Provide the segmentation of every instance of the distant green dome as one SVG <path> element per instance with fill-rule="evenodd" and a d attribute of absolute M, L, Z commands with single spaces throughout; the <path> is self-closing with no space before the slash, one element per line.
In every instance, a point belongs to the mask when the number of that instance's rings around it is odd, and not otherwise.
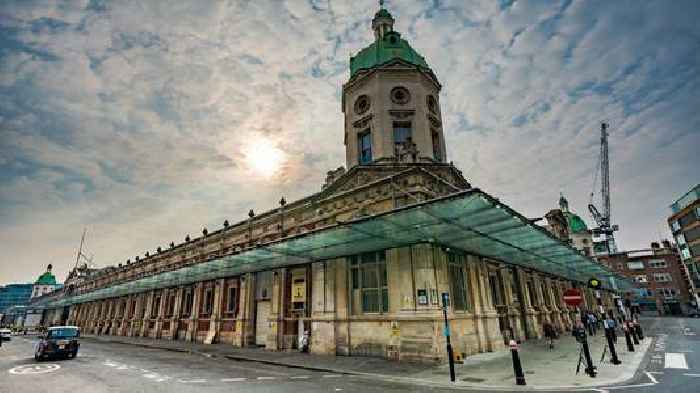
<path fill-rule="evenodd" d="M 582 218 L 577 215 L 573 213 L 567 212 L 562 213 L 565 215 L 569 229 L 570 233 L 578 233 L 588 231 L 587 225 L 585 223 Z"/>
<path fill-rule="evenodd" d="M 375 14 L 375 18 L 381 17 L 388 18 L 393 18 L 391 14 L 386 9 L 382 8 Z"/>
<path fill-rule="evenodd" d="M 52 264 L 49 264 L 46 271 L 39 277 L 35 283 L 37 285 L 56 285 L 56 280 L 55 276 L 51 273 L 52 268 Z"/>

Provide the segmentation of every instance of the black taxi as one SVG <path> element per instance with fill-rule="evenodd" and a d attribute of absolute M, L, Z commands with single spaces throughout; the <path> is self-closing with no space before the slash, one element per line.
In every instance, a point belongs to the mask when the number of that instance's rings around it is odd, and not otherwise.
<path fill-rule="evenodd" d="M 80 331 L 79 327 L 73 326 L 55 326 L 49 327 L 44 335 L 42 335 L 35 348 L 35 359 L 40 360 L 51 357 L 76 358 L 80 345 L 79 343 Z"/>

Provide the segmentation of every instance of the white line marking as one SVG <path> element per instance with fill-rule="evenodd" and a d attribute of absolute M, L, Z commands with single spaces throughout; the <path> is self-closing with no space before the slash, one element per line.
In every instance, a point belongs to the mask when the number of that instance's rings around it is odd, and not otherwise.
<path fill-rule="evenodd" d="M 671 353 L 669 352 L 665 354 L 665 368 L 688 369 L 688 366 L 686 360 L 685 354 L 679 353 Z"/>
<path fill-rule="evenodd" d="M 308 379 L 311 377 L 304 375 L 300 376 L 293 376 L 289 378 L 291 379 Z"/>
<path fill-rule="evenodd" d="M 655 384 L 659 383 L 658 382 L 651 374 L 652 373 L 646 372 L 647 377 Z"/>
<path fill-rule="evenodd" d="M 656 371 L 650 371 L 647 373 L 652 374 L 658 374 L 662 375 L 663 373 L 664 372 Z"/>
<path fill-rule="evenodd" d="M 321 377 L 326 378 L 334 378 L 341 377 L 341 375 L 333 374 L 327 374 L 329 375 L 324 375 Z"/>
<path fill-rule="evenodd" d="M 652 383 L 642 383 L 644 384 L 631 385 L 619 386 L 615 386 L 600 388 L 602 389 L 609 390 L 613 390 L 631 388 L 644 387 L 649 386 L 653 386 L 656 384 Z"/>
<path fill-rule="evenodd" d="M 221 379 L 221 382 L 240 382 L 245 381 L 248 379 L 244 377 L 241 378 L 227 378 Z"/>
<path fill-rule="evenodd" d="M 700 374 L 698 374 L 687 373 L 683 374 L 683 375 L 696 378 L 700 377 Z"/>
<path fill-rule="evenodd" d="M 262 376 L 264 377 L 257 377 L 258 380 L 273 380 L 277 378 L 275 377 L 268 377 Z"/>
<path fill-rule="evenodd" d="M 205 379 L 201 379 L 185 380 L 181 379 L 177 381 L 180 383 L 205 383 L 208 381 Z"/>

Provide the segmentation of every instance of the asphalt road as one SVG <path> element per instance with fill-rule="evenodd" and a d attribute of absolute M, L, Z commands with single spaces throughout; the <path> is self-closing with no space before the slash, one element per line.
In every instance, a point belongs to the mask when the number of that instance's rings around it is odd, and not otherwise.
<path fill-rule="evenodd" d="M 11 342 L 5 342 L 0 351 L 0 393 L 19 393 L 64 392 L 68 393 L 137 392 L 302 392 L 455 392 L 451 389 L 411 385 L 367 377 L 327 373 L 248 362 L 241 362 L 125 345 L 83 340 L 78 358 L 71 360 L 53 360 L 37 362 L 33 359 L 33 338 L 14 337 Z M 646 336 L 656 341 L 633 381 L 617 386 L 603 386 L 596 389 L 572 389 L 558 391 L 635 392 L 700 392 L 700 338 L 696 335 L 700 330 L 700 319 L 658 318 L 646 321 Z"/>

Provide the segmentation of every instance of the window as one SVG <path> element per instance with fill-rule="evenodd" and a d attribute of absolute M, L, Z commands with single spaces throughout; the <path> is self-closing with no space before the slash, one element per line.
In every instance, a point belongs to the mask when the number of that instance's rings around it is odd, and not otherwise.
<path fill-rule="evenodd" d="M 351 283 L 352 309 L 353 313 L 380 313 L 388 311 L 388 293 L 386 264 L 384 251 L 377 252 L 365 253 L 358 256 L 349 256 L 351 275 Z"/>
<path fill-rule="evenodd" d="M 183 304 L 182 305 L 182 314 L 183 316 L 187 316 L 191 315 L 193 302 L 192 290 L 191 289 L 187 289 L 182 300 Z"/>
<path fill-rule="evenodd" d="M 677 219 L 681 227 L 685 227 L 689 225 L 695 220 L 695 216 L 692 211 Z"/>
<path fill-rule="evenodd" d="M 161 301 L 161 296 L 155 296 L 153 300 L 151 314 L 152 317 L 158 316 L 159 314 L 160 307 Z"/>
<path fill-rule="evenodd" d="M 439 133 L 435 130 L 432 130 L 432 144 L 434 159 L 437 161 L 442 161 L 442 157 L 441 150 Z"/>
<path fill-rule="evenodd" d="M 670 273 L 653 273 L 653 275 L 654 281 L 659 282 L 671 282 L 672 280 Z"/>
<path fill-rule="evenodd" d="M 643 261 L 639 261 L 635 262 L 628 262 L 627 265 L 629 270 L 642 270 L 645 268 L 644 263 Z"/>
<path fill-rule="evenodd" d="M 700 238 L 700 226 L 695 226 L 697 227 L 685 231 L 684 240 L 689 241 L 687 242 L 692 242 L 699 238 Z"/>
<path fill-rule="evenodd" d="M 170 294 L 168 297 L 168 301 L 166 306 L 167 310 L 167 316 L 172 316 L 174 315 L 175 301 L 176 298 L 174 294 Z"/>
<path fill-rule="evenodd" d="M 671 226 L 672 232 L 675 232 L 680 230 L 681 228 L 679 222 L 676 220 L 675 220 L 671 222 Z"/>
<path fill-rule="evenodd" d="M 685 237 L 683 233 L 679 233 L 675 238 L 678 245 L 681 246 L 685 245 L 686 243 Z"/>
<path fill-rule="evenodd" d="M 226 312 L 229 313 L 236 314 L 238 303 L 238 288 L 236 287 L 229 287 L 227 293 Z"/>
<path fill-rule="evenodd" d="M 208 288 L 204 290 L 204 294 L 202 306 L 202 310 L 201 310 L 200 314 L 205 315 L 209 315 L 212 313 L 213 305 L 213 288 Z"/>
<path fill-rule="evenodd" d="M 410 122 L 393 122 L 393 135 L 395 147 L 395 150 L 398 151 L 405 146 L 406 141 L 412 139 L 412 131 Z"/>
<path fill-rule="evenodd" d="M 675 297 L 677 293 L 675 289 L 671 288 L 658 288 L 659 294 L 660 295 L 666 298 L 673 298 Z"/>
<path fill-rule="evenodd" d="M 687 249 L 689 248 L 682 248 L 681 251 L 681 256 L 683 260 L 686 260 L 691 258 L 690 251 Z"/>
<path fill-rule="evenodd" d="M 358 141 L 359 163 L 362 164 L 369 164 L 372 160 L 372 147 L 371 134 L 370 130 L 367 130 L 358 135 Z"/>
<path fill-rule="evenodd" d="M 469 307 L 468 304 L 468 296 L 465 276 L 464 261 L 464 256 L 459 254 L 451 253 L 447 253 L 448 261 L 448 271 L 450 283 L 451 299 L 454 311 L 467 311 Z"/>
<path fill-rule="evenodd" d="M 645 275 L 636 275 L 634 278 L 635 282 L 640 283 L 647 283 L 648 281 L 647 276 Z"/>
<path fill-rule="evenodd" d="M 661 259 L 654 259 L 648 261 L 648 267 L 651 268 L 667 268 L 667 264 L 665 260 Z"/>

